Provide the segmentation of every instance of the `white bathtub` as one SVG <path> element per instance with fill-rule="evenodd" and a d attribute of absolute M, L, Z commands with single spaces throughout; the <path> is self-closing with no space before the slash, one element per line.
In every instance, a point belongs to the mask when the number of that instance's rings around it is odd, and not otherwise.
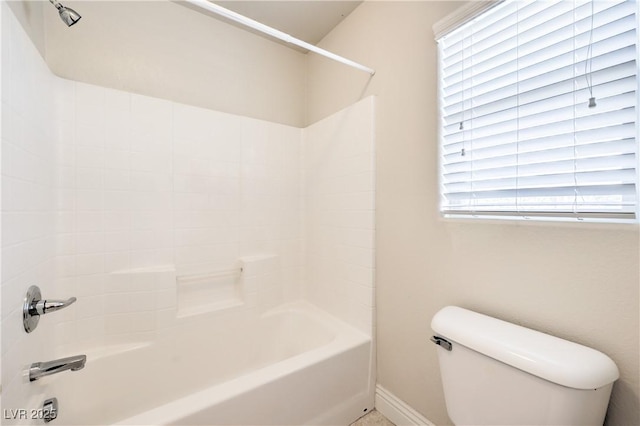
<path fill-rule="evenodd" d="M 371 380 L 371 338 L 332 316 L 303 301 L 277 308 L 261 316 L 239 315 L 217 316 L 214 322 L 199 316 L 179 321 L 178 325 L 152 343 L 105 355 L 89 353 L 85 369 L 66 375 L 64 388 L 55 389 L 59 402 L 58 425 L 84 424 L 155 425 L 300 425 L 315 424 L 346 425 L 373 408 L 373 384 Z"/>

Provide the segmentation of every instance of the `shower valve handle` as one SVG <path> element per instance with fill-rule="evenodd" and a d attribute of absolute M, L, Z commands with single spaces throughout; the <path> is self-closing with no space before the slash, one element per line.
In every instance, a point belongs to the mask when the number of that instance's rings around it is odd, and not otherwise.
<path fill-rule="evenodd" d="M 65 301 L 53 300 L 42 300 L 38 301 L 35 305 L 36 306 L 32 305 L 30 309 L 33 308 L 33 311 L 37 312 L 38 315 L 42 315 L 62 309 L 72 304 L 77 300 L 74 296 Z"/>
<path fill-rule="evenodd" d="M 60 300 L 42 300 L 40 289 L 36 286 L 32 286 L 28 289 L 23 306 L 23 323 L 25 331 L 29 333 L 34 330 L 37 326 L 40 316 L 52 312 L 62 309 L 74 303 L 77 300 L 74 296 L 64 301 Z"/>

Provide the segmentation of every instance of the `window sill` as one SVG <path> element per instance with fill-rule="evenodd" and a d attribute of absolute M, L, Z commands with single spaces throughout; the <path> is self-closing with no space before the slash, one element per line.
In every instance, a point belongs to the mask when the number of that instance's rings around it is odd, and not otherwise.
<path fill-rule="evenodd" d="M 578 219 L 574 217 L 555 217 L 533 216 L 526 217 L 520 216 L 507 216 L 503 215 L 499 216 L 481 215 L 475 216 L 471 215 L 443 214 L 439 212 L 440 221 L 447 223 L 474 224 L 476 225 L 487 224 L 495 225 L 524 226 L 553 227 L 567 227 L 597 229 L 627 229 L 634 232 L 640 231 L 640 222 L 636 219 L 632 219 L 588 218 Z"/>

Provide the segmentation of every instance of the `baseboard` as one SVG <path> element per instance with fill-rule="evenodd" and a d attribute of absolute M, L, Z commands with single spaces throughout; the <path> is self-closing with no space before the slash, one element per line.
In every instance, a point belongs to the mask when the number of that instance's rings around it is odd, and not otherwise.
<path fill-rule="evenodd" d="M 388 419 L 397 426 L 412 425 L 418 425 L 435 426 L 435 424 L 431 422 L 410 406 L 398 398 L 383 387 L 379 385 L 376 386 L 375 403 L 375 408 Z"/>

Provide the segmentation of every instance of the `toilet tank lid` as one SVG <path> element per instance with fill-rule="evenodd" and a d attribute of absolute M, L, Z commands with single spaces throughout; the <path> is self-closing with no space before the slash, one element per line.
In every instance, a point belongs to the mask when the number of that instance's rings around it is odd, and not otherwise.
<path fill-rule="evenodd" d="M 531 374 L 560 385 L 577 389 L 597 389 L 613 382 L 619 378 L 618 368 L 608 356 L 594 349 L 537 331 L 455 306 L 447 306 L 439 311 L 432 319 L 431 328 L 440 336 L 452 342 L 454 351 L 456 343 Z"/>

